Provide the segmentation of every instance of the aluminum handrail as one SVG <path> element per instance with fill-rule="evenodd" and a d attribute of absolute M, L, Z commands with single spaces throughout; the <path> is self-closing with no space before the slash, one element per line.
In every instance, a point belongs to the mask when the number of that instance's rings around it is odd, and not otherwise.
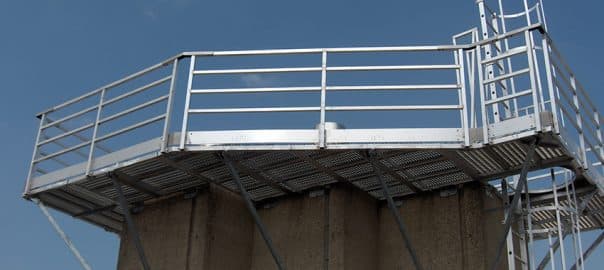
<path fill-rule="evenodd" d="M 320 53 L 324 51 L 331 53 L 372 52 L 410 52 L 455 50 L 459 49 L 466 50 L 472 50 L 479 46 L 481 46 L 499 39 L 503 39 L 521 34 L 525 31 L 531 31 L 536 30 L 543 31 L 542 24 L 539 23 L 524 27 L 496 36 L 470 44 L 458 45 L 422 46 L 393 46 L 371 47 L 352 47 L 330 48 L 286 49 L 245 50 L 227 51 L 188 51 L 180 53 L 142 70 L 131 74 L 123 78 L 110 83 L 96 89 L 40 112 L 35 116 L 40 118 L 42 114 L 52 112 L 70 105 L 99 93 L 103 90 L 118 86 L 128 81 L 170 64 L 175 60 L 193 56 L 232 56 L 255 55 L 302 54 Z"/>
<path fill-rule="evenodd" d="M 68 137 L 94 127 L 92 138 L 83 139 L 81 143 L 38 157 L 34 154 L 31 165 L 91 145 L 88 163 L 89 171 L 91 166 L 96 143 L 161 120 L 165 121 L 162 136 L 162 151 L 166 150 L 172 99 L 175 93 L 176 66 L 180 60 L 191 59 L 185 114 L 182 120 L 188 122 L 188 114 L 215 113 L 286 112 L 321 112 L 320 122 L 324 124 L 326 111 L 386 111 L 425 110 L 459 110 L 465 137 L 465 145 L 469 146 L 469 119 L 478 115 L 485 119 L 487 110 L 473 111 L 474 116 L 470 116 L 467 109 L 465 86 L 467 77 L 464 72 L 466 65 L 479 65 L 479 77 L 470 77 L 480 80 L 483 66 L 496 65 L 501 61 L 520 54 L 531 55 L 536 48 L 527 40 L 527 45 L 514 48 L 487 59 L 481 58 L 482 50 L 485 46 L 523 34 L 527 39 L 531 32 L 538 31 L 542 34 L 544 43 L 548 45 L 545 50 L 551 50 L 548 72 L 552 71 L 555 75 L 548 83 L 560 90 L 560 96 L 554 95 L 546 101 L 536 95 L 538 91 L 544 91 L 540 85 L 534 85 L 526 90 L 520 91 L 490 99 L 482 97 L 480 102 L 482 107 L 500 104 L 526 96 L 533 96 L 531 107 L 536 115 L 548 104 L 570 123 L 581 134 L 590 134 L 581 140 L 581 152 L 595 153 L 598 160 L 603 164 L 604 159 L 602 138 L 600 125 L 602 117 L 580 83 L 575 80 L 574 75 L 545 31 L 541 23 L 537 23 L 469 44 L 459 45 L 362 47 L 257 50 L 221 51 L 202 51 L 184 52 L 90 92 L 51 108 L 39 114 L 42 119 L 44 115 L 64 108 L 96 95 L 101 97 L 99 104 L 86 107 L 76 112 L 53 121 L 41 123 L 40 131 L 53 126 L 58 125 L 91 112 L 97 111 L 97 119 L 93 122 L 51 137 L 44 134 L 36 141 L 36 147 Z M 456 90 L 459 94 L 458 104 L 442 105 L 397 105 L 333 106 L 325 103 L 325 91 L 371 91 L 373 90 L 396 90 L 407 91 Z M 189 95 L 231 93 L 262 93 L 265 92 L 321 92 L 321 106 L 295 107 L 251 107 L 229 108 L 190 108 Z M 458 76 L 457 83 L 405 85 L 326 85 L 325 76 L 331 72 L 377 71 L 389 71 L 391 70 L 454 70 Z M 192 88 L 192 75 L 282 73 L 292 72 L 321 72 L 322 80 L 319 86 L 295 86 L 243 88 Z M 327 66 L 326 56 L 330 54 L 341 54 L 389 52 L 437 52 L 451 52 L 455 60 L 455 64 L 413 65 L 337 66 Z M 291 55 L 294 54 L 323 54 L 322 66 L 269 68 L 205 69 L 199 70 L 195 68 L 194 57 L 205 57 L 267 55 Z M 138 121 L 128 127 L 103 135 L 97 135 L 97 127 L 101 124 L 120 118 L 153 105 L 167 101 L 168 105 L 165 113 Z M 170 81 L 170 93 L 130 107 L 108 116 L 100 117 L 103 106 L 114 103 Z M 104 92 L 143 76 L 159 69 L 174 64 L 172 73 L 110 99 L 103 99 Z M 535 65 L 542 64 L 529 62 L 529 67 L 481 81 L 478 85 L 486 85 L 503 81 L 525 74 L 535 77 Z M 464 52 L 478 52 L 470 61 L 464 58 Z M 565 99 L 572 109 L 570 113 L 564 106 L 555 104 Z M 588 104 L 589 108 L 581 110 L 577 104 Z M 573 114 L 584 114 L 578 121 Z M 181 136 L 181 147 L 184 145 L 185 136 Z M 597 151 L 586 151 L 587 146 Z M 568 78 L 564 73 L 571 74 L 573 78 Z M 568 87 L 560 87 L 562 81 Z M 488 141 L 488 133 L 484 131 L 485 137 Z M 585 110 L 594 112 L 585 115 Z M 182 131 L 188 131 L 185 125 Z"/>

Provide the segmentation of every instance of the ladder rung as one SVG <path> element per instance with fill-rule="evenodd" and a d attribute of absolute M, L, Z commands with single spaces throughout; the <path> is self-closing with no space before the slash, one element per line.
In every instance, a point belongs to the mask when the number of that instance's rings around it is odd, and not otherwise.
<path fill-rule="evenodd" d="M 482 64 L 486 64 L 496 62 L 503 59 L 526 52 L 526 46 L 522 46 L 514 48 L 513 48 L 503 53 L 489 59 L 482 60 Z"/>
<path fill-rule="evenodd" d="M 488 84 L 499 81 L 511 78 L 517 76 L 518 76 L 522 74 L 527 73 L 531 70 L 528 68 L 520 70 L 510 73 L 506 74 L 496 77 L 489 79 L 483 81 L 483 84 Z"/>
<path fill-rule="evenodd" d="M 532 89 L 531 89 L 523 91 L 513 94 L 500 97 L 490 100 L 485 101 L 485 104 L 488 105 L 496 103 L 501 103 L 499 102 L 505 101 L 523 96 L 529 95 L 532 94 Z"/>

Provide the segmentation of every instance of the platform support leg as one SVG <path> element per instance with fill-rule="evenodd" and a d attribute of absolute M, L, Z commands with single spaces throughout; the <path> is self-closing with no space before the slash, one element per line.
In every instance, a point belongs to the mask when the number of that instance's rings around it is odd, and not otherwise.
<path fill-rule="evenodd" d="M 122 210 L 124 217 L 126 221 L 127 229 L 129 234 L 132 238 L 140 260 L 144 270 L 150 270 L 150 265 L 149 267 L 148 261 L 145 255 L 138 231 L 132 218 L 129 207 L 123 192 L 121 185 L 119 181 L 114 174 L 109 174 L 112 181 L 118 197 L 119 204 Z"/>
<path fill-rule="evenodd" d="M 497 269 L 501 256 L 502 251 L 506 245 L 507 236 L 510 232 L 514 217 L 514 209 L 518 209 L 518 204 L 520 200 L 522 192 L 527 184 L 527 174 L 533 159 L 536 147 L 537 142 L 535 138 L 529 145 L 529 148 L 525 159 L 522 165 L 520 174 L 517 185 L 514 189 L 514 195 L 507 211 L 504 223 L 504 232 L 499 241 L 495 258 L 490 269 L 494 270 Z"/>
<path fill-rule="evenodd" d="M 67 235 L 61 228 L 54 218 L 48 211 L 46 207 L 42 202 L 35 198 L 33 198 L 32 201 L 37 204 L 43 213 L 47 218 L 55 230 L 63 240 L 73 254 L 81 265 L 83 269 L 87 270 L 91 270 L 91 268 Z"/>
<path fill-rule="evenodd" d="M 595 250 L 604 240 L 604 232 L 602 232 L 590 246 L 585 252 L 582 257 L 582 261 L 579 262 L 579 267 L 582 266 L 581 263 L 585 263 L 584 262 Z M 571 267 L 571 270 L 575 270 L 579 268 L 578 267 L 576 264 Z"/>
<path fill-rule="evenodd" d="M 223 160 L 231 174 L 232 178 L 240 192 L 243 199 L 260 233 L 264 240 L 266 245 L 270 252 L 279 270 L 285 270 L 285 266 L 281 257 L 278 253 L 268 232 L 268 231 L 262 222 L 253 203 L 249 194 L 243 185 L 240 179 L 239 174 L 230 158 L 225 154 L 223 154 Z"/>
<path fill-rule="evenodd" d="M 414 266 L 416 270 L 422 270 L 421 264 L 420 264 L 416 253 L 412 245 L 408 234 L 405 226 L 398 210 L 396 207 L 388 188 L 383 178 L 383 174 L 377 162 L 379 162 L 376 158 L 375 153 L 371 151 L 369 154 L 369 158 L 372 165 L 375 173 L 380 183 L 382 189 L 383 195 L 386 198 L 388 206 L 397 224 L 405 245 L 411 257 Z"/>

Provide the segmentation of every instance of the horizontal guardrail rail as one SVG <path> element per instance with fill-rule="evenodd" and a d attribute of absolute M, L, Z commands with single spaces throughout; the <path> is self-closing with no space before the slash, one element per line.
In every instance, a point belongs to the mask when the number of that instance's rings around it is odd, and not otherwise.
<path fill-rule="evenodd" d="M 353 48 L 301 49 L 240 51 L 222 52 L 191 52 L 183 54 L 191 57 L 188 77 L 186 97 L 182 128 L 179 149 L 184 150 L 187 145 L 188 124 L 192 115 L 210 114 L 302 112 L 320 112 L 318 121 L 319 139 L 317 147 L 326 147 L 326 136 L 325 125 L 327 112 L 374 111 L 427 111 L 452 110 L 460 112 L 460 123 L 459 128 L 465 130 L 464 135 L 457 142 L 463 145 L 469 145 L 469 129 L 466 118 L 467 114 L 465 78 L 463 65 L 464 61 L 463 46 L 454 45 L 450 46 L 421 46 L 397 47 Z M 396 105 L 330 105 L 326 95 L 330 92 L 335 91 L 431 91 L 434 90 L 453 90 L 458 92 L 457 104 Z M 256 93 L 274 93 L 277 92 L 319 92 L 320 96 L 317 102 L 318 106 L 249 107 L 202 108 L 191 106 L 191 99 L 199 95 L 208 94 Z M 399 72 L 416 71 L 435 71 L 440 70 L 455 72 L 458 80 L 447 84 L 393 84 L 371 85 L 328 85 L 327 78 L 333 73 L 356 72 L 372 72 L 395 71 Z M 210 75 L 253 74 L 264 74 L 266 73 L 290 74 L 295 73 L 320 73 L 321 77 L 313 85 L 303 86 L 292 86 L 288 85 L 269 87 L 239 87 L 217 88 L 201 88 L 193 86 L 200 76 Z M 346 54 L 354 56 L 356 54 L 378 53 L 380 52 L 404 52 L 408 53 L 421 52 L 444 52 L 449 53 L 449 63 L 424 65 L 339 65 L 331 66 L 327 60 L 331 55 Z M 276 55 L 301 55 L 319 55 L 322 60 L 315 66 L 292 66 L 251 68 L 215 69 L 196 68 L 196 62 L 199 58 L 202 63 L 205 57 L 271 56 Z M 427 92 L 426 99 L 430 97 Z M 315 142 L 309 141 L 309 145 Z M 240 143 L 244 144 L 243 139 Z"/>
<path fill-rule="evenodd" d="M 478 31 L 474 29 L 457 35 L 458 38 L 471 35 L 473 42 L 465 45 L 289 49 L 266 50 L 185 52 L 38 114 L 40 121 L 25 192 L 29 192 L 32 179 L 68 167 L 70 172 L 81 171 L 79 176 L 87 176 L 100 168 L 94 165 L 98 155 L 109 155 L 125 149 L 125 146 L 112 146 L 107 142 L 125 133 L 143 130 L 155 123 L 163 123 L 160 130 L 147 133 L 161 140 L 159 145 L 148 148 L 159 153 L 178 149 L 186 150 L 197 141 L 213 149 L 219 145 L 262 145 L 267 143 L 305 145 L 309 148 L 338 147 L 373 147 L 379 144 L 445 147 L 466 147 L 499 142 L 512 137 L 539 133 L 542 128 L 541 117 L 548 113 L 552 115 L 552 131 L 561 136 L 586 170 L 597 171 L 596 164 L 604 164 L 604 145 L 602 137 L 602 117 L 594 104 L 539 22 L 478 41 Z M 453 128 L 430 127 L 425 129 L 427 136 L 419 136 L 416 128 L 375 128 L 375 134 L 369 134 L 367 129 L 326 130 L 325 123 L 330 121 L 329 112 L 409 112 L 426 113 L 449 111 L 459 114 Z M 229 138 L 222 128 L 203 131 L 188 127 L 192 118 L 216 114 L 243 115 L 254 113 L 318 113 L 316 128 L 284 129 L 276 130 L 265 142 L 257 136 L 265 136 L 270 130 L 234 130 Z M 191 99 L 214 95 L 243 94 L 318 93 L 311 105 L 199 106 Z M 333 83 L 327 79 L 343 74 L 356 74 L 361 73 L 399 72 L 404 75 L 413 72 L 451 72 L 453 78 L 447 76 L 447 81 L 432 81 L 428 83 Z M 212 76 L 234 76 L 272 74 L 318 75 L 310 85 L 291 84 L 232 86 L 202 86 L 198 83 Z M 388 64 L 334 64 L 332 59 L 342 55 L 354 59 L 358 55 L 368 56 L 380 53 L 400 53 L 411 54 L 440 53 L 448 60 L 427 64 L 392 61 Z M 411 105 L 392 100 L 384 104 L 332 104 L 329 94 L 345 92 L 372 93 L 376 91 L 391 91 L 402 94 L 419 93 L 415 98 L 424 103 Z M 206 64 L 207 59 L 247 57 L 292 56 L 297 55 L 317 57 L 315 62 L 288 62 L 279 66 L 211 67 Z M 436 91 L 450 91 L 455 98 L 454 102 L 430 103 Z M 182 79 L 186 89 L 177 89 L 178 65 L 188 61 L 188 69 Z M 127 144 L 131 146 L 140 143 L 153 146 L 156 142 L 134 136 Z M 470 137 L 470 129 L 482 128 L 482 138 Z M 106 132 L 100 127 L 131 121 Z M 183 114 L 173 114 L 174 107 L 183 108 Z M 185 98 L 174 105 L 177 92 Z M 170 123 L 173 118 L 182 124 L 178 128 Z M 508 49 L 503 45 L 513 41 L 516 45 Z M 123 103 L 120 110 L 106 109 Z M 50 162 L 54 164 L 51 169 L 40 165 Z M 74 167 L 79 162 L 85 163 L 84 169 Z M 148 95 L 156 89 L 162 89 L 160 94 Z M 373 141 L 373 146 L 363 140 Z"/>
<path fill-rule="evenodd" d="M 564 136 L 566 140 L 578 142 L 578 148 L 573 149 L 576 157 L 584 168 L 603 176 L 604 172 L 602 167 L 599 173 L 593 164 L 604 164 L 604 142 L 602 134 L 602 116 L 593 102 L 576 77 L 574 73 L 565 60 L 549 36 L 545 35 L 544 46 L 548 51 L 549 59 L 549 75 L 551 78 L 551 87 L 554 92 L 552 102 L 553 111 L 560 129 L 560 133 Z M 568 145 L 572 147 L 573 143 Z"/>
<path fill-rule="evenodd" d="M 104 155 L 114 152 L 102 143 L 119 135 L 142 128 L 156 122 L 164 121 L 163 132 L 156 134 L 160 136 L 168 134 L 169 121 L 178 58 L 174 57 L 168 60 L 131 75 L 86 94 L 63 103 L 39 114 L 40 124 L 32 158 L 25 194 L 29 192 L 32 179 L 37 175 L 44 175 L 61 169 L 75 166 L 79 163 L 85 163 L 78 175 L 90 175 L 95 168 L 94 163 L 97 150 L 102 150 Z M 166 103 L 166 108 L 157 115 L 151 115 L 137 116 L 136 113 L 162 103 Z M 149 100 L 147 91 L 161 87 L 168 93 Z M 121 108 L 116 112 L 104 110 L 109 106 L 122 102 L 131 102 L 125 108 Z M 163 69 L 170 69 L 169 75 L 158 78 L 148 75 Z M 40 168 L 39 164 L 52 161 L 59 166 L 49 170 Z M 150 80 L 152 81 L 134 89 L 128 85 L 142 79 Z M 125 118 L 135 118 L 132 123 L 124 127 L 118 127 Z M 99 126 L 111 126 L 114 130 L 101 133 Z M 107 98 L 114 91 L 122 93 L 113 97 Z M 50 117 L 56 114 L 61 116 L 55 120 Z M 58 146 L 51 149 L 43 150 L 50 145 Z M 70 108 L 78 105 L 85 108 Z M 127 99 L 139 95 L 132 101 Z M 165 149 L 164 144 L 157 149 Z M 69 153 L 76 156 L 68 157 Z M 121 87 L 125 89 L 117 89 Z"/>

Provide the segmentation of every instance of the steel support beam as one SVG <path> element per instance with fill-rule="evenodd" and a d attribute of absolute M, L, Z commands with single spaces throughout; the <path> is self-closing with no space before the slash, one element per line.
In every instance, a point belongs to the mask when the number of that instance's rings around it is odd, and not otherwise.
<path fill-rule="evenodd" d="M 115 174 L 111 173 L 109 175 L 113 183 L 115 189 L 118 196 L 118 201 L 123 213 L 126 223 L 128 232 L 134 243 L 138 254 L 139 258 L 144 270 L 150 270 L 147 258 L 146 258 L 139 234 L 131 215 L 129 206 L 124 195 L 121 185 L 118 178 Z"/>
<path fill-rule="evenodd" d="M 602 232 L 590 246 L 584 253 L 583 256 L 583 262 L 587 259 L 604 240 L 604 232 Z M 572 270 L 576 270 L 578 267 L 575 263 L 570 269 Z M 579 263 L 579 268 L 581 266 Z"/>
<path fill-rule="evenodd" d="M 246 205 L 252 217 L 272 256 L 279 270 L 285 270 L 285 266 L 283 261 L 280 255 L 279 255 L 267 230 L 260 218 L 249 194 L 243 185 L 240 179 L 239 174 L 235 166 L 231 160 L 225 152 L 223 155 L 223 160 L 228 169 L 231 174 L 233 180 L 237 186 Z"/>
<path fill-rule="evenodd" d="M 39 200 L 35 198 L 32 198 L 32 201 L 37 204 L 43 213 L 47 218 L 55 230 L 63 240 L 73 254 L 81 265 L 83 269 L 87 270 L 91 270 L 91 268 L 67 235 L 61 228 L 53 217 L 48 211 L 45 205 Z"/>
<path fill-rule="evenodd" d="M 513 220 L 514 215 L 514 211 L 518 206 L 522 192 L 527 184 L 527 175 L 534 156 L 537 143 L 537 139 L 534 139 L 530 142 L 528 151 L 522 166 L 520 174 L 517 185 L 514 189 L 514 195 L 511 202 L 507 212 L 504 224 L 504 232 L 498 243 L 497 251 L 493 262 L 490 268 L 494 270 L 497 269 L 501 256 L 502 251 L 506 244 L 506 238 L 510 232 Z"/>
<path fill-rule="evenodd" d="M 138 178 L 119 171 L 120 170 L 114 170 L 111 174 L 111 178 L 114 180 L 129 186 L 137 190 L 151 195 L 155 197 L 159 197 L 164 194 L 160 189 L 141 181 L 142 180 Z"/>
<path fill-rule="evenodd" d="M 383 194 L 387 201 L 388 206 L 397 224 L 405 245 L 411 257 L 413 263 L 416 270 L 422 270 L 422 268 L 415 251 L 412 245 L 408 234 L 405 226 L 398 210 L 396 207 L 388 188 L 383 178 L 383 173 L 378 163 L 379 163 L 375 156 L 375 152 L 371 151 L 369 154 L 369 159 L 371 163 L 382 188 Z"/>

